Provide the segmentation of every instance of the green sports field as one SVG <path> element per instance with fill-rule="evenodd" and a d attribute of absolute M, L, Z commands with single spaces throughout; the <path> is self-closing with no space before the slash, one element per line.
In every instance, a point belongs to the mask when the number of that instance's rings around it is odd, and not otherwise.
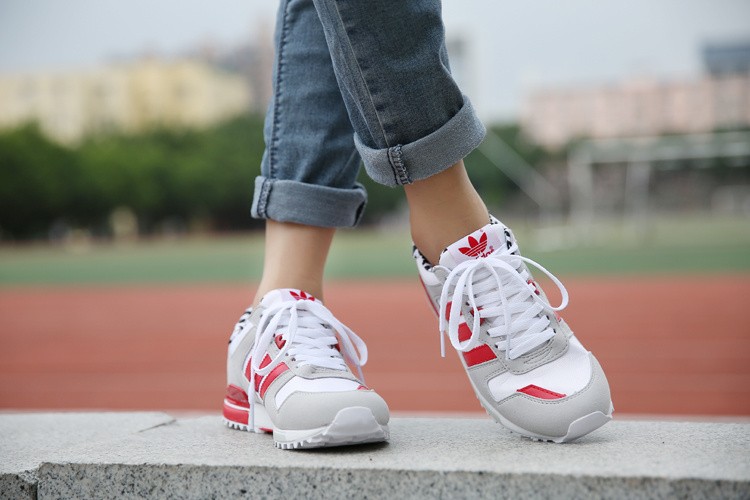
<path fill-rule="evenodd" d="M 245 282 L 259 279 L 262 262 L 262 235 L 258 233 L 239 236 L 195 237 L 176 239 L 158 239 L 127 244 L 99 243 L 80 243 L 72 245 L 7 245 L 0 248 L 0 285 L 99 283 Z M 557 275 L 619 275 L 657 272 L 673 274 L 750 271 L 750 220 L 743 218 L 683 218 L 650 220 L 638 238 L 634 236 L 632 230 L 612 222 L 595 230 L 577 235 L 569 229 L 535 230 L 521 223 L 513 224 L 525 255 L 540 262 Z M 412 277 L 414 272 L 408 231 L 400 230 L 365 230 L 343 231 L 337 235 L 327 270 L 328 277 L 338 279 Z"/>

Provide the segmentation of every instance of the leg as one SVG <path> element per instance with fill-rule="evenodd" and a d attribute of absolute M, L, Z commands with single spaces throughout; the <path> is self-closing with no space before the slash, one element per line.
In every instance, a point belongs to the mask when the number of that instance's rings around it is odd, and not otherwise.
<path fill-rule="evenodd" d="M 364 189 L 355 183 L 359 162 L 347 114 L 337 86 L 323 32 L 311 0 L 281 0 L 277 27 L 273 99 L 265 122 L 266 149 L 256 187 L 252 211 L 255 217 L 267 219 L 264 271 L 255 303 L 242 315 L 230 338 L 227 365 L 227 387 L 223 413 L 227 426 L 255 432 L 272 432 L 276 447 L 290 449 L 374 442 L 388 439 L 388 407 L 380 396 L 364 384 L 361 368 L 367 361 L 366 344 L 350 329 L 339 322 L 320 300 L 324 265 L 336 227 L 355 225 L 366 200 Z"/>
<path fill-rule="evenodd" d="M 423 180 L 417 181 L 404 187 L 410 210 L 410 224 L 413 241 L 430 263 L 437 263 L 442 250 L 462 237 L 487 224 L 489 218 L 486 206 L 472 185 L 462 160 L 447 169 Z"/>
<path fill-rule="evenodd" d="M 389 186 L 404 185 L 411 212 L 412 233 L 416 244 L 432 262 L 449 243 L 488 223 L 486 208 L 471 184 L 461 160 L 480 143 L 484 135 L 484 129 L 467 98 L 463 96 L 450 75 L 439 0 L 395 0 L 372 2 L 351 2 L 336 0 L 314 0 L 325 31 L 337 78 L 355 131 L 355 141 L 369 175 L 375 180 Z"/>
<path fill-rule="evenodd" d="M 564 303 L 552 308 L 533 278 L 519 249 L 510 229 L 488 216 L 486 208 L 467 178 L 462 159 L 481 141 L 483 129 L 450 77 L 443 39 L 439 0 L 388 0 L 364 2 L 337 0 L 315 0 L 350 116 L 356 132 L 355 142 L 364 160 L 367 171 L 375 180 L 388 185 L 404 185 L 411 212 L 412 233 L 420 251 L 415 251 L 420 276 L 438 316 L 441 331 L 458 351 L 480 402 L 494 419 L 512 430 L 537 439 L 560 442 L 573 440 L 603 425 L 611 418 L 612 407 L 607 379 L 595 358 L 584 348 L 557 313 L 567 302 L 567 293 L 559 281 L 538 265 L 560 288 Z"/>
<path fill-rule="evenodd" d="M 276 31 L 276 58 L 274 68 L 274 94 L 267 113 L 264 132 L 266 147 L 261 167 L 262 175 L 257 178 L 252 210 L 254 217 L 267 219 L 264 271 L 255 303 L 268 291 L 278 288 L 290 287 L 304 289 L 317 296 L 321 296 L 323 269 L 335 227 L 352 226 L 358 221 L 366 200 L 366 192 L 356 181 L 360 159 L 353 142 L 352 129 L 339 91 L 319 19 L 310 0 L 283 0 L 280 5 Z"/>
<path fill-rule="evenodd" d="M 294 288 L 304 290 L 319 298 L 323 298 L 323 289 L 322 285 L 324 268 L 329 249 L 336 229 L 267 220 L 265 238 L 265 253 L 263 275 L 256 294 L 254 306 L 271 290 L 282 288 Z"/>

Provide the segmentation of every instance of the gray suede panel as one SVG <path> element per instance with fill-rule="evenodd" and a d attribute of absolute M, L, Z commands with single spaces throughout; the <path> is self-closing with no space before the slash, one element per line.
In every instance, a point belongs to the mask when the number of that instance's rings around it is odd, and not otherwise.
<path fill-rule="evenodd" d="M 268 387 L 264 395 L 264 406 L 268 409 L 271 407 L 275 408 L 275 399 L 276 395 L 281 388 L 296 375 L 291 370 L 287 370 L 278 376 Z M 256 400 L 257 402 L 257 395 Z"/>
<path fill-rule="evenodd" d="M 228 356 L 227 371 L 227 376 L 228 384 L 232 384 L 245 390 L 249 382 L 245 377 L 243 371 L 245 360 L 252 348 L 257 331 L 256 326 L 263 311 L 262 306 L 255 307 L 247 321 L 254 325 L 237 346 L 231 355 Z"/>
<path fill-rule="evenodd" d="M 494 401 L 488 386 L 489 380 L 507 371 L 507 369 L 503 363 L 498 360 L 484 363 L 467 368 L 461 355 L 463 365 L 466 369 L 475 392 L 479 393 L 478 395 L 483 406 L 490 404 Z"/>
<path fill-rule="evenodd" d="M 364 407 L 369 408 L 380 425 L 386 425 L 389 420 L 389 410 L 387 404 L 374 390 L 354 390 L 356 391 L 333 392 L 294 392 L 283 403 L 279 409 L 275 408 L 274 399 L 267 397 L 265 407 L 271 419 L 278 428 L 285 430 L 301 430 L 325 426 L 331 423 L 339 411 L 345 408 L 356 407 Z"/>
<path fill-rule="evenodd" d="M 298 362 L 293 362 L 289 359 L 285 361 L 285 362 L 294 374 L 307 379 L 329 378 L 332 377 L 361 382 L 352 372 L 332 369 L 329 368 L 307 365 L 300 366 Z"/>
<path fill-rule="evenodd" d="M 608 416 L 611 403 L 611 399 L 609 387 L 606 377 L 599 363 L 593 355 L 589 353 L 591 362 L 592 377 L 588 385 L 580 391 L 565 398 L 553 400 L 547 400 L 536 398 L 520 393 L 515 394 L 496 404 L 497 410 L 507 419 L 516 425 L 533 433 L 545 436 L 560 437 L 565 436 L 572 422 L 595 411 L 599 411 Z"/>
<path fill-rule="evenodd" d="M 560 328 L 555 328 L 555 333 L 554 337 L 532 351 L 524 355 L 512 360 L 505 360 L 509 370 L 515 374 L 522 374 L 555 360 L 562 356 L 567 352 L 569 345 L 569 339 L 565 332 Z"/>
<path fill-rule="evenodd" d="M 442 285 L 447 277 L 448 272 L 443 268 L 433 268 L 433 273 L 437 276 L 440 281 L 440 285 L 426 286 L 429 296 L 435 310 L 438 310 L 439 305 L 439 301 L 442 291 Z"/>

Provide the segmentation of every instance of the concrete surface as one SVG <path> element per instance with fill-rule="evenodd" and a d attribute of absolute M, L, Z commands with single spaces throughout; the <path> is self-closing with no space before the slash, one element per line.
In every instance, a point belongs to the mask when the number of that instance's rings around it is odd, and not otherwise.
<path fill-rule="evenodd" d="M 44 414 L 30 413 L 8 414 L 0 413 L 0 499 L 13 498 L 36 498 L 37 470 L 41 463 L 55 460 L 59 453 L 72 446 L 84 443 L 93 443 L 127 436 L 152 427 L 172 422 L 173 418 L 163 413 L 153 412 L 139 412 L 135 413 L 52 413 Z"/>
<path fill-rule="evenodd" d="M 130 413 L 131 425 L 126 431 L 117 414 L 67 416 L 65 439 L 50 445 L 46 435 L 53 430 L 39 422 L 58 422 L 60 415 L 0 415 L 0 429 L 3 469 L 19 476 L 36 462 L 45 462 L 36 470 L 37 498 L 272 498 L 276 497 L 331 498 L 462 498 L 481 497 L 504 498 L 610 498 L 750 498 L 750 423 L 723 423 L 615 421 L 576 442 L 562 445 L 535 442 L 512 435 L 487 419 L 393 418 L 390 443 L 324 450 L 291 452 L 274 449 L 271 436 L 230 430 L 222 426 L 219 417 L 182 418 L 172 421 L 165 415 L 145 414 L 141 422 Z M 93 421 L 111 433 L 79 432 Z M 18 420 L 30 419 L 24 426 Z M 112 418 L 110 426 L 101 423 Z"/>

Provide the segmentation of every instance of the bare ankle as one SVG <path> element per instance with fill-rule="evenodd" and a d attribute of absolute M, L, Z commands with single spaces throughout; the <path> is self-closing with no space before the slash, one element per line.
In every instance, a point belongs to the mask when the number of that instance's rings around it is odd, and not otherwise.
<path fill-rule="evenodd" d="M 292 278 L 284 279 L 278 278 L 276 279 L 268 279 L 266 282 L 262 281 L 259 285 L 253 303 L 253 307 L 257 306 L 266 294 L 273 290 L 284 289 L 296 289 L 301 290 L 314 297 L 320 300 L 323 300 L 323 290 L 322 283 L 315 280 L 306 280 L 302 278 Z"/>
<path fill-rule="evenodd" d="M 431 263 L 436 264 L 443 249 L 454 242 L 488 223 L 489 219 L 487 208 L 468 178 L 463 163 L 459 162 L 448 169 L 431 177 L 406 186 L 405 190 L 410 209 L 411 234 L 415 245 Z"/>
<path fill-rule="evenodd" d="M 256 306 L 265 294 L 272 290 L 282 288 L 294 288 L 303 290 L 322 299 L 323 285 L 323 275 L 325 263 L 335 231 L 333 228 L 323 228 L 268 220 L 266 226 L 265 253 L 263 275 L 254 302 Z"/>

